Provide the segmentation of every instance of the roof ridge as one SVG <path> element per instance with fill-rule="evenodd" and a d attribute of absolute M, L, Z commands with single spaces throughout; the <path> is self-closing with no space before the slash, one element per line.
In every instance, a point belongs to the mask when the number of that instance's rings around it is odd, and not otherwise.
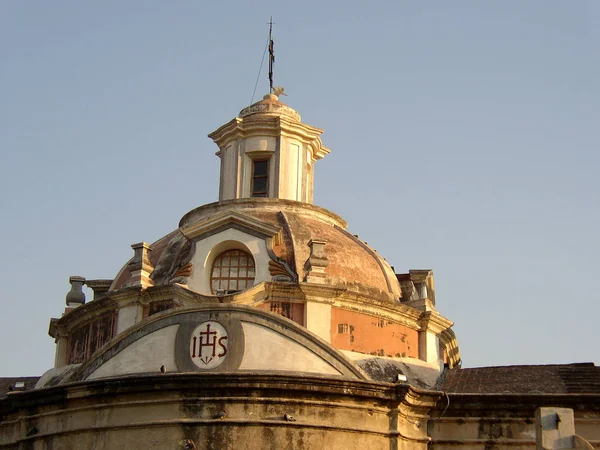
<path fill-rule="evenodd" d="M 553 364 L 534 364 L 512 365 L 484 366 L 478 367 L 472 367 L 466 368 L 462 367 L 456 368 L 462 370 L 485 369 L 509 368 L 513 368 L 520 367 L 518 368 L 529 367 L 555 367 L 559 368 L 568 367 L 575 367 L 579 368 L 583 367 L 596 368 L 600 369 L 600 366 L 595 366 L 595 362 L 578 362 L 576 363 L 571 363 L 559 364 L 561 363 Z"/>

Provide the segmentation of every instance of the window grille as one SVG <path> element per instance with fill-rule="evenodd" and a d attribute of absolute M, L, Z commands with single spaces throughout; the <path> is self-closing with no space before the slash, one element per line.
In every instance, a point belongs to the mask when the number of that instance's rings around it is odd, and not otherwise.
<path fill-rule="evenodd" d="M 214 261 L 211 272 L 211 290 L 213 294 L 222 293 L 229 294 L 245 290 L 254 285 L 255 273 L 255 264 L 252 255 L 242 250 L 227 250 L 217 256 Z"/>

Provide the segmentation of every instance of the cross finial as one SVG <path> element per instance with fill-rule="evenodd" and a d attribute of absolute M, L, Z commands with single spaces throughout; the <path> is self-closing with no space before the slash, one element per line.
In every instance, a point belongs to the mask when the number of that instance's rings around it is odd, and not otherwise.
<path fill-rule="evenodd" d="M 273 65 L 275 60 L 274 53 L 274 44 L 272 34 L 273 24 L 272 15 L 269 24 L 270 28 L 269 35 L 269 42 L 268 46 L 269 52 L 269 75 L 270 93 L 273 93 Z"/>

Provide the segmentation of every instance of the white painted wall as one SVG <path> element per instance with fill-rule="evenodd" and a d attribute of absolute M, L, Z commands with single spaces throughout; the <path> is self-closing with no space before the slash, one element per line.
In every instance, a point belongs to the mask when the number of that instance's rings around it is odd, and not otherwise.
<path fill-rule="evenodd" d="M 253 136 L 248 138 L 244 141 L 245 152 L 266 151 L 274 152 L 276 148 L 276 138 L 271 136 Z"/>
<path fill-rule="evenodd" d="M 244 354 L 239 370 L 262 370 L 275 371 L 273 370 L 319 373 L 323 374 L 340 375 L 340 372 L 323 359 L 298 343 L 282 335 L 262 326 L 246 322 L 242 322 L 244 333 Z"/>
<path fill-rule="evenodd" d="M 65 366 L 67 363 L 67 344 L 68 342 L 66 337 L 62 336 L 57 339 L 56 345 L 55 360 L 54 367 L 59 368 Z"/>
<path fill-rule="evenodd" d="M 281 157 L 281 164 L 279 176 L 280 180 L 279 187 L 279 198 L 283 198 L 300 201 L 302 200 L 301 187 L 301 166 L 299 162 L 301 158 L 300 145 L 292 142 L 285 141 L 285 151 L 282 152 Z"/>
<path fill-rule="evenodd" d="M 235 198 L 236 184 L 236 174 L 235 161 L 236 145 L 230 145 L 222 152 L 222 163 L 225 165 L 222 174 L 224 178 L 223 187 L 223 199 L 231 199 Z"/>
<path fill-rule="evenodd" d="M 142 319 L 142 308 L 136 304 L 132 304 L 119 309 L 118 313 L 117 326 L 117 334 L 121 333 Z"/>
<path fill-rule="evenodd" d="M 307 160 L 312 164 L 312 157 L 308 145 L 296 139 L 283 135 L 277 137 L 260 135 L 250 136 L 240 140 L 231 142 L 221 151 L 221 160 L 220 201 L 238 198 L 251 198 L 253 161 L 260 160 L 269 160 L 269 186 L 268 197 L 273 198 L 279 198 L 305 202 L 312 202 L 313 179 L 312 172 L 308 175 Z"/>
<path fill-rule="evenodd" d="M 331 304 L 307 301 L 305 305 L 305 320 L 306 328 L 327 342 L 331 343 Z"/>
<path fill-rule="evenodd" d="M 221 164 L 224 166 L 221 172 L 220 189 L 220 201 L 238 198 L 249 198 L 251 194 L 253 160 L 270 160 L 269 187 L 269 197 L 276 197 L 275 187 L 276 183 L 276 161 L 278 157 L 274 157 L 277 147 L 277 138 L 272 136 L 251 136 L 251 137 L 230 143 L 226 147 L 221 153 Z"/>
<path fill-rule="evenodd" d="M 175 346 L 175 339 L 179 324 L 175 324 L 158 330 L 139 339 L 127 347 L 103 364 L 90 375 L 87 379 L 95 379 L 133 373 L 150 372 L 159 372 L 161 365 L 165 366 L 167 372 L 177 371 L 174 352 Z"/>
<path fill-rule="evenodd" d="M 439 338 L 435 334 L 428 331 L 419 332 L 419 359 L 429 363 L 436 363 L 440 360 L 439 349 Z"/>
<path fill-rule="evenodd" d="M 271 280 L 268 265 L 270 258 L 267 251 L 266 243 L 264 240 L 235 229 L 230 228 L 195 243 L 196 247 L 195 253 L 191 261 L 193 265 L 193 271 L 191 276 L 188 280 L 188 286 L 195 291 L 207 295 L 212 295 L 210 285 L 210 273 L 214 259 L 221 253 L 227 250 L 234 249 L 240 249 L 246 251 L 252 255 L 254 259 L 256 270 L 255 285 L 261 282 Z"/>

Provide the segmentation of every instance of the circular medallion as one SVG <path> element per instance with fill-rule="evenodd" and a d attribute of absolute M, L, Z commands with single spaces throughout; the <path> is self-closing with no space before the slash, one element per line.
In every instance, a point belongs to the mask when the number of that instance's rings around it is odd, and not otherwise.
<path fill-rule="evenodd" d="M 190 356 L 195 365 L 201 369 L 212 369 L 223 363 L 227 356 L 228 348 L 228 335 L 227 331 L 219 322 L 213 321 L 205 321 L 196 327 L 192 333 L 190 339 Z"/>

